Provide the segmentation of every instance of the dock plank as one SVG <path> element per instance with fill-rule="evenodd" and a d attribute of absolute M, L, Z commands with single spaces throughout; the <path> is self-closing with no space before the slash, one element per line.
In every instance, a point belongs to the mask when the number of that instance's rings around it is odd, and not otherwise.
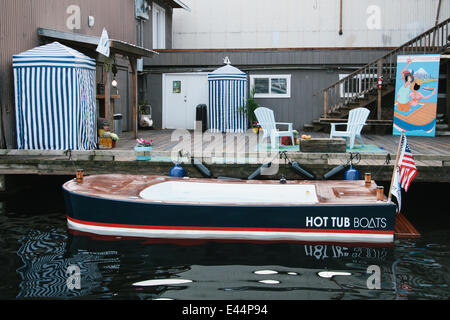
<path fill-rule="evenodd" d="M 198 140 L 199 133 L 194 137 L 194 131 L 182 130 L 174 134 L 174 130 L 139 130 L 138 137 L 154 142 L 152 153 L 156 159 L 148 163 L 136 163 L 134 148 L 136 143 L 132 132 L 123 132 L 115 148 L 106 150 L 72 151 L 68 153 L 63 150 L 30 150 L 0 149 L 0 174 L 22 174 L 27 171 L 36 174 L 73 174 L 73 167 L 83 167 L 87 172 L 96 173 L 107 171 L 127 173 L 132 167 L 132 172 L 144 170 L 144 166 L 152 174 L 167 175 L 167 159 L 171 159 L 174 148 L 181 149 L 198 158 L 203 158 L 213 172 L 222 175 L 244 178 L 257 169 L 257 165 L 266 162 L 278 162 L 272 152 L 258 153 L 257 143 L 261 143 L 262 134 L 258 135 L 261 140 L 244 138 L 244 134 L 237 134 L 237 139 L 230 139 L 226 134 L 206 132 L 202 140 Z M 412 150 L 419 171 L 415 182 L 450 182 L 450 136 L 428 137 L 418 137 L 408 136 L 408 142 Z M 375 145 L 384 149 L 390 156 L 390 162 L 386 164 L 386 153 L 360 153 L 361 161 L 354 164 L 360 172 L 372 172 L 378 181 L 390 181 L 400 136 L 386 135 L 362 134 L 365 145 Z M 287 155 L 291 161 L 296 161 L 310 171 L 314 172 L 318 178 L 338 165 L 345 165 L 349 158 L 349 153 L 309 153 L 288 151 Z M 309 133 L 315 138 L 328 138 L 330 134 L 322 132 Z M 300 178 L 297 173 L 287 170 L 285 178 L 292 179 Z M 178 133 L 187 133 L 186 146 L 182 146 L 182 139 Z M 196 170 L 189 170 L 189 175 L 196 176 Z M 245 158 L 252 158 L 251 162 L 240 161 Z M 226 159 L 227 166 L 219 166 Z M 213 154 L 214 163 L 208 162 Z M 266 179 L 277 179 L 277 176 L 271 176 Z M 190 163 L 186 157 L 185 166 Z M 47 166 L 45 171 L 42 166 Z"/>
<path fill-rule="evenodd" d="M 418 238 L 422 235 L 419 232 L 403 214 L 399 213 L 396 218 L 395 229 L 395 237 L 400 239 L 413 238 Z"/>
<path fill-rule="evenodd" d="M 450 155 L 450 136 L 428 137 L 422 137 L 408 136 L 408 142 L 413 154 L 436 155 Z M 154 140 L 154 148 L 159 150 L 170 151 L 171 148 L 179 143 L 179 141 L 171 141 L 171 137 L 173 130 L 147 130 L 138 132 L 141 138 Z M 382 148 L 392 155 L 396 153 L 397 148 L 399 141 L 399 136 L 387 135 L 378 135 L 368 134 L 363 136 L 364 144 L 372 144 Z M 135 143 L 131 132 L 124 132 L 120 140 L 117 144 L 116 148 L 121 150 L 132 149 Z M 245 143 L 238 143 L 238 149 L 254 150 L 256 146 L 254 141 L 251 141 L 249 146 Z M 328 138 L 329 134 L 321 132 L 310 133 L 315 138 Z M 207 147 L 211 144 L 221 143 L 215 139 L 206 139 L 203 144 L 203 148 Z M 186 131 L 192 136 L 192 142 L 194 142 L 193 135 L 194 131 Z M 224 133 L 222 142 L 225 147 L 226 141 L 225 134 Z"/>

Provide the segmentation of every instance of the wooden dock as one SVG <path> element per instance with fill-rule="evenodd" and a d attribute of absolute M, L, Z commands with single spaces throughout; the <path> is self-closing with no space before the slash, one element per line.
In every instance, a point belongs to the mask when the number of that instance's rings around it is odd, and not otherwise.
<path fill-rule="evenodd" d="M 279 167 L 275 174 L 259 177 L 265 179 L 278 179 L 283 175 L 288 179 L 303 179 L 300 175 L 289 168 L 284 159 L 279 159 L 276 153 L 257 151 L 257 137 L 245 138 L 244 134 L 205 136 L 186 131 L 176 132 L 172 130 L 147 130 L 139 132 L 139 137 L 146 139 L 153 139 L 152 161 L 136 161 L 134 150 L 135 141 L 131 132 L 124 132 L 115 148 L 89 151 L 31 150 L 0 149 L 0 175 L 28 174 L 45 175 L 73 175 L 78 168 L 84 169 L 85 174 L 118 173 L 167 175 L 177 159 L 181 161 L 189 176 L 194 177 L 202 177 L 201 173 L 191 165 L 187 152 L 204 162 L 215 177 L 222 176 L 246 178 L 263 163 L 271 161 Z M 450 136 L 438 137 L 408 137 L 408 142 L 413 153 L 418 171 L 415 182 L 433 182 L 446 183 L 450 182 Z M 394 164 L 399 137 L 390 135 L 363 135 L 364 144 L 378 147 L 378 152 L 362 152 L 360 160 L 355 165 L 363 177 L 365 172 L 370 172 L 375 181 L 390 181 Z M 306 152 L 296 152 L 288 150 L 286 154 L 291 161 L 297 161 L 302 167 L 311 172 L 319 179 L 327 172 L 339 165 L 347 165 L 350 153 Z M 327 138 L 327 133 L 314 133 L 312 138 Z M 178 158 L 178 149 L 183 149 L 184 157 Z M 343 173 L 332 178 L 343 179 Z"/>

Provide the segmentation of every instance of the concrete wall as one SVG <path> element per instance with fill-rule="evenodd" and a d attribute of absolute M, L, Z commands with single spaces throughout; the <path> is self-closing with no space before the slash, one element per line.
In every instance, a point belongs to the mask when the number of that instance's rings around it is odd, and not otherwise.
<path fill-rule="evenodd" d="M 244 0 L 185 0 L 186 4 L 191 8 L 191 12 L 181 11 L 174 12 L 174 48 L 180 49 L 211 48 L 286 48 L 309 47 L 397 47 L 433 26 L 437 15 L 438 0 L 342 0 L 342 35 L 339 35 L 340 23 L 340 0 Z M 450 0 L 442 0 L 438 21 L 448 18 L 450 10 Z"/>

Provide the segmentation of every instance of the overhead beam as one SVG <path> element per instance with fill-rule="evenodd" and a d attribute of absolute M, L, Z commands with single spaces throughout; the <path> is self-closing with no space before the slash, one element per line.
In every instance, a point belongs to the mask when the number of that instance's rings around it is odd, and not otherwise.
<path fill-rule="evenodd" d="M 100 37 L 94 36 L 61 31 L 43 28 L 38 28 L 37 32 L 39 37 L 42 38 L 71 43 L 81 46 L 85 48 L 95 50 L 100 40 Z M 141 47 L 122 41 L 123 40 L 110 39 L 110 46 L 112 54 L 120 54 L 126 56 L 132 55 L 137 58 L 146 57 L 152 57 L 160 53 L 143 47 Z"/>

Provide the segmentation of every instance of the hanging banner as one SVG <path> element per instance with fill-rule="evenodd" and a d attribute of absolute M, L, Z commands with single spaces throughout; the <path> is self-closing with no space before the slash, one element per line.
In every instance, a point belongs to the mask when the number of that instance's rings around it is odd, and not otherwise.
<path fill-rule="evenodd" d="M 435 136 L 437 102 L 440 56 L 439 54 L 432 54 L 428 55 L 399 55 L 397 58 L 397 66 L 395 96 L 393 126 L 393 135 L 400 135 L 402 131 L 408 136 Z"/>
<path fill-rule="evenodd" d="M 106 28 L 103 28 L 102 34 L 97 47 L 96 51 L 102 54 L 107 57 L 109 57 L 110 53 L 110 43 L 108 35 Z"/>

